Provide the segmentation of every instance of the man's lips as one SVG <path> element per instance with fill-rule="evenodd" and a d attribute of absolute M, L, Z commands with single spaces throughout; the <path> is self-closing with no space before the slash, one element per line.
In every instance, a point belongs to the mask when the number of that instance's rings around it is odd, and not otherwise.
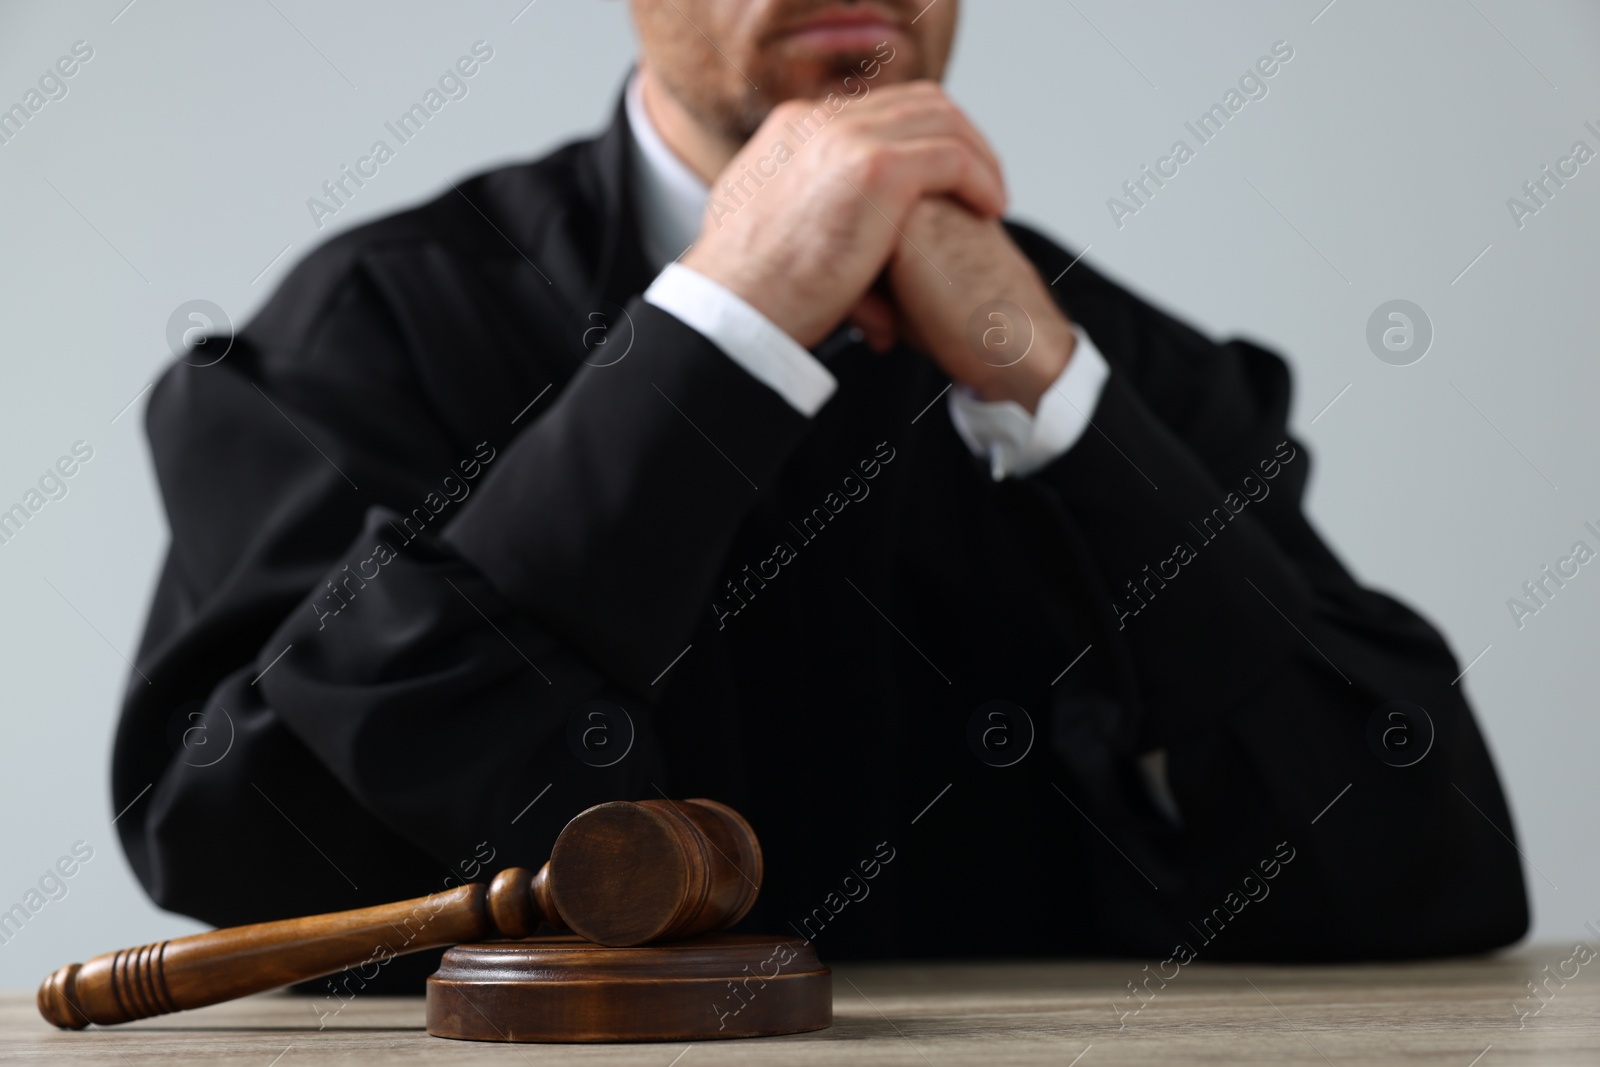
<path fill-rule="evenodd" d="M 833 10 L 786 28 L 780 34 L 781 39 L 825 51 L 869 49 L 904 32 L 899 22 L 869 10 Z"/>

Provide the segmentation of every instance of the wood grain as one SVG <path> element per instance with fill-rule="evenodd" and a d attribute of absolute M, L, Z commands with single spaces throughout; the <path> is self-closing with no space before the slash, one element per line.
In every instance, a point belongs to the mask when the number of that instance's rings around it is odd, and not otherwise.
<path fill-rule="evenodd" d="M 1121 1029 L 1113 1008 L 1149 961 L 1013 964 L 834 965 L 834 1025 L 813 1033 L 753 1040 L 654 1045 L 514 1046 L 440 1040 L 426 1035 L 423 999 L 357 996 L 319 1032 L 321 998 L 272 994 L 118 1028 L 75 1033 L 54 1030 L 39 1019 L 26 993 L 0 995 L 0 1063 L 160 1065 L 164 1067 L 233 1065 L 295 1067 L 321 1064 L 604 1065 L 659 1067 L 697 1067 L 849 1065 L 853 1067 L 1068 1067 L 1082 1054 L 1075 1067 L 1207 1065 L 1307 1065 L 1405 1064 L 1409 1067 L 1470 1067 L 1525 1065 L 1592 1067 L 1600 1058 L 1600 961 L 1587 965 L 1520 1031 L 1511 1005 L 1528 997 L 1524 983 L 1571 956 L 1571 945 L 1524 948 L 1511 957 L 1386 966 L 1315 967 L 1191 964 Z"/>
<path fill-rule="evenodd" d="M 447 951 L 437 973 L 428 979 L 426 1002 L 427 1030 L 433 1036 L 479 1041 L 552 1042 L 697 1041 L 792 1034 L 825 1028 L 831 1020 L 831 980 L 810 944 L 798 938 L 720 934 L 656 945 L 622 948 L 606 947 L 572 936 L 461 945 Z"/>
<path fill-rule="evenodd" d="M 763 878 L 763 858 L 756 835 L 744 818 L 728 806 L 706 799 L 662 800 L 596 805 L 565 829 L 553 848 L 550 863 L 550 897 L 568 929 L 600 945 L 627 946 L 684 938 L 731 926 L 750 911 Z"/>

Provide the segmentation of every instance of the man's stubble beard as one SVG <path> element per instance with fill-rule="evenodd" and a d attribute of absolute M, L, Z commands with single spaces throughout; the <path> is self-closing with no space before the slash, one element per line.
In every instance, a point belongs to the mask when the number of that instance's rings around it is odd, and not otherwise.
<path fill-rule="evenodd" d="M 656 76 L 662 85 L 702 128 L 733 144 L 742 145 L 758 130 L 779 103 L 800 97 L 823 100 L 830 92 L 855 99 L 865 95 L 858 84 L 852 91 L 843 84 L 848 77 L 875 87 L 925 77 L 920 63 L 912 63 L 909 56 L 899 60 L 903 65 L 895 73 L 899 77 L 886 77 L 888 66 L 877 57 L 874 50 L 863 50 L 858 54 L 842 54 L 827 61 L 829 70 L 819 84 L 773 98 L 742 79 L 730 91 L 720 92 L 702 82 L 683 84 L 670 72 L 658 70 Z M 882 73 L 870 80 L 863 76 L 863 69 L 870 69 L 875 61 Z M 769 76 L 766 81 L 770 83 L 779 80 Z"/>

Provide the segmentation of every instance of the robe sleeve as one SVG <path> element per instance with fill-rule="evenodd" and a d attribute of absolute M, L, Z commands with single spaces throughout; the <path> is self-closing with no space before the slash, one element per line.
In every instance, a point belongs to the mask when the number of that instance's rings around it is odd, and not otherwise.
<path fill-rule="evenodd" d="M 1084 791 L 1088 814 L 1126 828 L 1125 852 L 1148 859 L 1147 879 L 1129 873 L 1126 856 L 1104 855 L 1132 896 L 1159 884 L 1176 932 L 1199 946 L 1204 918 L 1220 907 L 1242 919 L 1201 955 L 1267 957 L 1378 957 L 1482 950 L 1515 941 L 1528 927 L 1527 901 L 1509 813 L 1490 755 L 1458 681 L 1460 668 L 1439 633 L 1405 605 L 1356 581 L 1310 525 L 1302 508 L 1311 458 L 1287 430 L 1291 383 L 1283 359 L 1247 341 L 1217 343 L 1086 271 L 1060 296 L 1066 310 L 1092 334 L 1113 368 L 1088 431 L 1068 452 L 1028 480 L 1059 516 L 1067 546 L 1095 582 L 1106 653 L 1122 681 L 1121 713 L 1110 742 L 1124 763 L 1159 750 L 1182 821 L 1179 834 L 1110 783 Z M 1069 253 L 1024 230 L 1018 238 L 1049 279 L 1073 262 Z M 1244 877 L 1271 896 L 1239 907 Z M 1067 741 L 1067 761 L 1085 758 Z"/>
<path fill-rule="evenodd" d="M 379 284 L 359 266 L 330 291 L 318 322 L 293 351 L 264 351 L 247 330 L 220 364 L 172 367 L 151 398 L 147 428 L 173 536 L 137 665 L 119 732 L 112 790 L 118 808 L 138 800 L 117 826 L 135 871 L 159 905 L 221 924 L 352 906 L 435 890 L 464 860 L 494 850 L 496 866 L 541 864 L 564 821 L 587 805 L 622 796 L 654 796 L 661 764 L 651 703 L 709 601 L 721 560 L 755 494 L 807 431 L 809 421 L 685 324 L 636 298 L 627 308 L 635 333 L 626 359 L 602 368 L 536 350 L 532 361 L 555 381 L 548 397 L 486 440 L 460 437 L 413 369 L 412 339 Z M 495 361 L 465 350 L 459 371 L 492 392 Z"/>

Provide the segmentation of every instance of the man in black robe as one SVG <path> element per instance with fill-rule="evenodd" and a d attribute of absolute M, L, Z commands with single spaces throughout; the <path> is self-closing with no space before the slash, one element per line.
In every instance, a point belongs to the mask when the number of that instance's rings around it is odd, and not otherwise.
<path fill-rule="evenodd" d="M 536 161 L 484 173 L 424 205 L 341 234 L 302 262 L 216 364 L 175 363 L 152 394 L 147 424 L 173 536 L 117 736 L 112 793 L 129 862 L 160 906 L 222 925 L 417 896 L 513 864 L 537 866 L 568 817 L 609 798 L 709 796 L 746 813 L 765 843 L 768 876 L 751 927 L 815 938 L 827 957 L 1103 953 L 1294 959 L 1387 957 L 1485 950 L 1523 935 L 1528 911 L 1507 805 L 1442 637 L 1404 605 L 1357 584 L 1303 516 L 1310 457 L 1288 434 L 1289 376 L 1281 359 L 1247 341 L 1214 342 L 1112 282 L 1047 237 L 1008 221 L 998 161 L 940 89 L 958 3 L 634 0 L 643 56 L 607 131 Z"/>

